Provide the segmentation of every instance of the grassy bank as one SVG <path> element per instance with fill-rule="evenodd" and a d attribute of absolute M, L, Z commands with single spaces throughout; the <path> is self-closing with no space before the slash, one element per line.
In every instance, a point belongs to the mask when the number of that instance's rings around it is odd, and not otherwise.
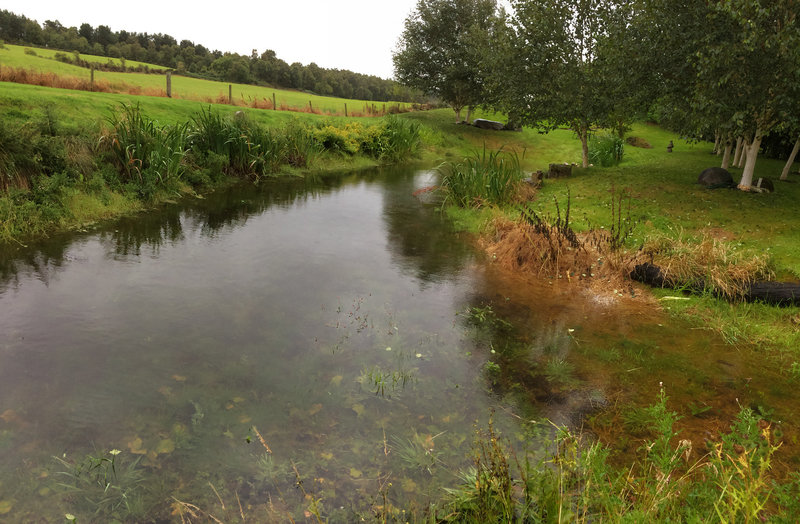
<path fill-rule="evenodd" d="M 215 106 L 192 101 L 102 93 L 93 93 L 5 83 L 0 98 L 0 240 L 12 245 L 59 230 L 84 227 L 89 223 L 135 211 L 191 193 L 208 190 L 231 179 L 251 179 L 366 166 L 404 161 L 417 155 L 421 131 L 417 124 L 391 116 L 378 119 L 338 118 L 274 111 Z"/>

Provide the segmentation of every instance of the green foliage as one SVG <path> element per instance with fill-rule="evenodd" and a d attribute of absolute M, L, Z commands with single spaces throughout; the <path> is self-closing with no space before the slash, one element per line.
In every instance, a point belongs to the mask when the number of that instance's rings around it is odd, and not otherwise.
<path fill-rule="evenodd" d="M 501 149 L 494 151 L 487 151 L 485 145 L 482 152 L 477 152 L 457 163 L 447 162 L 439 167 L 439 171 L 442 176 L 441 186 L 445 196 L 445 202 L 450 201 L 461 207 L 478 207 L 484 205 L 498 205 L 511 203 L 517 196 L 524 176 L 520 164 L 520 159 L 516 152 L 506 152 Z"/>
<path fill-rule="evenodd" d="M 594 164 L 604 167 L 608 167 L 616 165 L 620 163 L 623 157 L 624 151 L 624 140 L 618 136 L 607 133 L 593 136 L 589 143 L 589 161 Z"/>
<path fill-rule="evenodd" d="M 86 516 L 86 521 L 132 521 L 142 519 L 146 512 L 144 497 L 142 472 L 138 465 L 140 459 L 130 460 L 117 460 L 122 451 L 114 449 L 110 451 L 87 456 L 83 461 L 75 463 L 60 457 L 53 457 L 60 469 L 53 477 L 54 487 L 70 504 L 73 513 L 77 514 L 79 520 L 83 521 L 82 515 Z"/>
<path fill-rule="evenodd" d="M 183 159 L 186 152 L 187 136 L 187 125 L 160 126 L 143 114 L 138 106 L 123 104 L 121 108 L 121 114 L 114 113 L 108 120 L 113 129 L 111 133 L 104 136 L 100 139 L 110 151 L 124 181 L 143 199 L 152 199 L 158 190 L 175 190 L 185 170 Z"/>
<path fill-rule="evenodd" d="M 656 404 L 637 410 L 644 431 L 653 435 L 639 450 L 641 459 L 632 465 L 619 467 L 611 464 L 609 449 L 597 442 L 585 442 L 582 437 L 564 428 L 556 428 L 552 442 L 542 451 L 526 451 L 522 458 L 496 433 L 490 421 L 488 431 L 479 431 L 473 456 L 474 465 L 462 471 L 460 487 L 447 489 L 447 511 L 435 516 L 443 522 L 586 522 L 697 521 L 750 522 L 767 520 L 771 515 L 786 516 L 798 506 L 796 495 L 800 490 L 800 476 L 793 474 L 785 484 L 770 480 L 771 458 L 778 446 L 773 443 L 769 423 L 757 418 L 750 409 L 742 409 L 731 427 L 711 453 L 692 461 L 692 443 L 687 440 L 678 440 L 674 426 L 679 418 L 667 408 L 668 400 L 662 388 Z M 766 509 L 772 493 L 778 506 Z"/>

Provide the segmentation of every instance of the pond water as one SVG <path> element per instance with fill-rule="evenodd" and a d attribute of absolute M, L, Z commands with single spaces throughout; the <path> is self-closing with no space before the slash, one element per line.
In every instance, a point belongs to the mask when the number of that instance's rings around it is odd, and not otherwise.
<path fill-rule="evenodd" d="M 536 448 L 552 426 L 546 420 L 577 426 L 589 420 L 596 433 L 633 449 L 641 442 L 622 429 L 619 404 L 653 402 L 662 381 L 693 438 L 725 428 L 740 404 L 753 404 L 783 420 L 784 438 L 794 435 L 791 395 L 749 352 L 732 349 L 707 332 L 678 325 L 658 310 L 596 300 L 568 288 L 500 272 L 447 224 L 421 189 L 436 183 L 433 171 L 382 169 L 310 180 L 278 180 L 256 187 L 239 186 L 86 233 L 62 236 L 0 257 L 0 521 L 55 522 L 72 513 L 80 522 L 205 520 L 211 515 L 224 521 L 315 521 L 317 512 L 335 522 L 359 520 L 383 511 L 419 515 L 459 481 L 459 472 L 470 465 L 476 427 L 484 428 L 492 416 L 497 429 L 515 445 Z"/>

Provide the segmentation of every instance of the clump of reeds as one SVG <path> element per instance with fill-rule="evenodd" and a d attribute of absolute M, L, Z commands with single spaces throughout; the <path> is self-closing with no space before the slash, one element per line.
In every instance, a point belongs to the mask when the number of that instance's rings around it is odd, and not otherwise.
<path fill-rule="evenodd" d="M 516 152 L 499 150 L 489 152 L 485 146 L 483 150 L 474 153 L 460 162 L 448 162 L 438 168 L 442 176 L 441 187 L 445 195 L 445 202 L 451 201 L 461 207 L 479 207 L 485 205 L 498 205 L 511 203 L 521 195 L 524 175 L 520 163 L 520 159 Z"/>
<path fill-rule="evenodd" d="M 600 135 L 595 135 L 591 140 L 589 144 L 589 159 L 593 164 L 597 164 L 605 167 L 609 167 L 617 164 L 621 161 L 624 154 L 624 140 L 618 136 L 611 134 L 602 134 Z"/>
<path fill-rule="evenodd" d="M 773 276 L 769 255 L 749 255 L 738 251 L 735 245 L 705 236 L 698 240 L 689 240 L 680 235 L 676 238 L 660 234 L 649 239 L 643 246 L 643 252 L 656 265 L 660 267 L 665 283 L 673 287 L 682 287 L 702 290 L 729 298 L 741 298 L 751 283 L 757 280 L 768 280 Z"/>

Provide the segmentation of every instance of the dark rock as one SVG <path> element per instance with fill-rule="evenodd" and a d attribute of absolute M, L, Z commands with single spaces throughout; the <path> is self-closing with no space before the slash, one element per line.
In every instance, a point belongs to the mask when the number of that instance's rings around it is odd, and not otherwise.
<path fill-rule="evenodd" d="M 774 192 L 774 184 L 770 179 L 766 178 L 759 178 L 755 186 L 763 191 Z"/>
<path fill-rule="evenodd" d="M 726 170 L 720 167 L 711 167 L 702 171 L 698 178 L 697 183 L 702 185 L 709 189 L 712 189 L 724 187 L 732 187 L 735 185 L 731 174 Z"/>
<path fill-rule="evenodd" d="M 503 130 L 506 125 L 501 122 L 494 121 L 482 119 L 476 119 L 472 122 L 474 126 L 482 129 L 497 130 Z"/>
<path fill-rule="evenodd" d="M 572 166 L 569 164 L 550 164 L 549 167 L 548 178 L 556 178 L 567 177 L 571 176 Z"/>

